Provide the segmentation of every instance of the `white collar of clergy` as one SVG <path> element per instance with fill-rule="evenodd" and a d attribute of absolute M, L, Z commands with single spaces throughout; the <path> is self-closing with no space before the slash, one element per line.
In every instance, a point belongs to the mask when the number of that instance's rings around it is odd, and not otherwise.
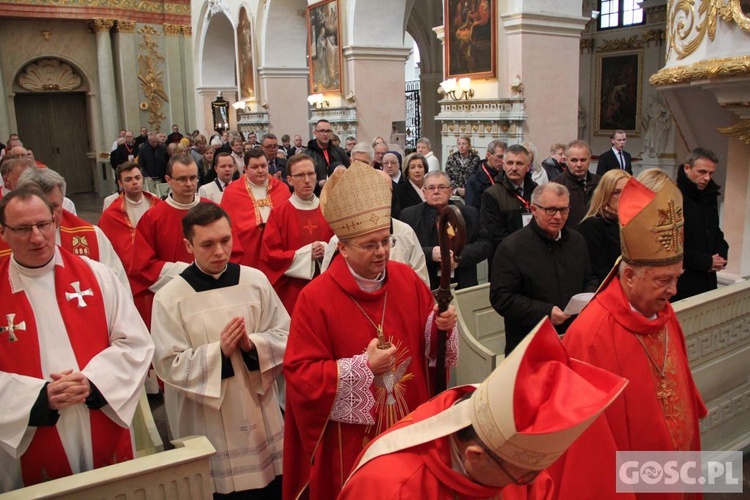
<path fill-rule="evenodd" d="M 294 192 L 290 198 L 290 201 L 295 208 L 302 210 L 313 210 L 319 207 L 319 198 L 313 194 L 311 198 L 307 200 L 302 199 Z"/>
<path fill-rule="evenodd" d="M 12 255 L 10 264 L 15 273 L 9 273 L 10 277 L 11 288 L 14 293 L 23 289 L 23 283 L 18 279 L 20 274 L 30 278 L 34 278 L 42 276 L 54 270 L 56 265 L 65 266 L 58 248 L 56 246 L 53 258 L 49 262 L 42 266 L 37 268 L 32 268 L 26 267 L 17 262 Z"/>
<path fill-rule="evenodd" d="M 639 311 L 630 303 L 628 303 L 631 310 L 636 313 L 640 315 L 645 316 L 644 314 Z M 654 314 L 646 319 L 652 321 L 658 318 L 658 314 Z"/>
<path fill-rule="evenodd" d="M 127 195 L 124 195 L 124 198 L 127 204 L 134 205 L 139 205 L 143 204 L 146 200 L 146 197 L 142 192 L 139 201 L 134 201 L 127 197 Z"/>
<path fill-rule="evenodd" d="M 386 274 L 386 269 L 377 277 L 373 279 L 364 278 L 356 273 L 349 264 L 350 263 L 346 262 L 348 268 L 355 280 L 360 289 L 363 291 L 371 293 L 376 291 L 382 288 Z"/>
<path fill-rule="evenodd" d="M 188 210 L 192 208 L 197 205 L 200 201 L 200 197 L 194 195 L 193 201 L 188 204 L 178 203 L 173 197 L 171 193 L 167 196 L 166 201 L 169 205 L 176 209 L 181 210 Z"/>

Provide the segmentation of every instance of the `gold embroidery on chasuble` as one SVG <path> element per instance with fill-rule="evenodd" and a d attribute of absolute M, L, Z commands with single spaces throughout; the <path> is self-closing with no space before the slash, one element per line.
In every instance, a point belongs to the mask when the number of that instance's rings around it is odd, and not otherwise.
<path fill-rule="evenodd" d="M 689 406 L 692 401 L 684 374 L 685 370 L 681 356 L 673 354 L 681 352 L 681 347 L 673 334 L 668 337 L 668 354 L 664 367 L 664 376 L 662 377 L 655 367 L 651 363 L 651 374 L 657 399 L 674 447 L 675 451 L 688 451 L 693 449 L 695 423 L 693 413 Z M 655 360 L 664 360 L 664 330 L 657 335 L 645 335 L 641 336 L 645 347 Z"/>
<path fill-rule="evenodd" d="M 247 191 L 249 196 L 253 203 L 255 218 L 255 223 L 257 228 L 262 228 L 264 224 L 260 210 L 261 207 L 268 207 L 272 209 L 273 207 L 272 199 L 268 193 L 268 186 L 265 187 L 266 193 L 266 198 L 258 199 L 254 196 L 250 181 L 246 178 L 245 182 Z"/>

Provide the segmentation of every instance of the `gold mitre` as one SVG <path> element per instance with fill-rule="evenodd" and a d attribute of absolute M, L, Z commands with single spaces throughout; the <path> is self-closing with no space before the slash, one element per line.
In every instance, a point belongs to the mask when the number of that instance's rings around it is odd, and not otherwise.
<path fill-rule="evenodd" d="M 373 167 L 360 161 L 354 161 L 348 169 L 335 171 L 323 187 L 320 198 L 320 205 L 324 216 L 330 226 L 339 239 L 348 239 L 382 229 L 390 227 L 391 215 L 391 195 L 390 187 Z"/>
<path fill-rule="evenodd" d="M 682 262 L 684 249 L 682 194 L 674 183 L 668 181 L 655 193 L 634 178 L 630 178 L 623 190 L 619 202 L 618 210 L 620 227 L 620 236 L 622 259 L 629 264 L 641 266 L 665 266 Z"/>

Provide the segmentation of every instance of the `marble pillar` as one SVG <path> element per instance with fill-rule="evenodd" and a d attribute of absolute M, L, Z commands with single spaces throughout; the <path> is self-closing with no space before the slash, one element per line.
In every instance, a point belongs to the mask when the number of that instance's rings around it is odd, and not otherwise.
<path fill-rule="evenodd" d="M 185 111 L 186 115 L 184 124 L 186 128 L 186 132 L 192 132 L 192 130 L 200 128 L 196 116 L 194 75 L 193 58 L 193 50 L 192 27 L 189 25 L 182 25 L 181 30 L 183 35 L 182 42 L 182 50 L 181 54 L 183 63 L 182 68 L 185 85 L 184 93 L 185 101 Z"/>
<path fill-rule="evenodd" d="M 165 89 L 169 98 L 169 112 L 167 116 L 168 123 L 162 123 L 162 130 L 171 131 L 172 124 L 177 124 L 184 135 L 187 131 L 185 129 L 185 117 L 186 103 L 184 99 L 184 91 L 183 70 L 182 66 L 183 56 L 180 45 L 180 37 L 181 31 L 180 26 L 173 24 L 166 23 L 163 25 L 164 35 L 164 48 L 166 72 L 165 73 Z"/>
<path fill-rule="evenodd" d="M 308 104 L 306 100 L 308 93 L 308 67 L 271 67 L 265 66 L 258 69 L 261 101 L 257 103 L 258 112 L 267 111 L 269 118 L 269 131 L 279 136 L 286 133 L 292 136 L 299 133 L 305 140 L 311 135 L 306 125 L 308 118 Z"/>
<path fill-rule="evenodd" d="M 729 140 L 727 155 L 727 175 L 726 184 L 722 188 L 724 196 L 722 227 L 726 240 L 729 244 L 729 256 L 726 270 L 718 275 L 721 282 L 734 282 L 737 278 L 750 276 L 750 217 L 747 210 L 750 205 L 750 145 L 738 137 L 734 137 Z"/>
<path fill-rule="evenodd" d="M 390 137 L 393 122 L 405 120 L 404 65 L 412 49 L 399 47 L 347 46 L 343 49 L 346 71 L 346 84 L 349 89 L 344 91 L 344 95 L 354 94 L 356 100 L 357 118 L 358 122 L 357 137 L 358 141 L 368 141 L 377 136 Z"/>
<path fill-rule="evenodd" d="M 118 20 L 115 25 L 114 30 L 113 42 L 115 62 L 115 77 L 118 91 L 121 126 L 137 135 L 141 126 L 147 126 L 147 121 L 142 119 L 141 115 L 139 93 L 137 58 L 137 42 L 135 38 L 135 21 Z"/>
<path fill-rule="evenodd" d="M 12 89 L 6 90 L 2 73 L 0 70 L 0 140 L 4 141 L 10 136 L 10 125 L 8 115 L 8 101 L 7 97 Z M 2 52 L 0 52 L 0 68 L 3 67 Z"/>
<path fill-rule="evenodd" d="M 102 152 L 109 151 L 112 141 L 118 137 L 119 124 L 116 86 L 114 72 L 114 66 L 110 31 L 114 25 L 114 19 L 94 19 L 91 24 L 96 33 L 97 62 L 99 83 L 99 95 L 102 113 L 102 139 L 97 148 Z"/>

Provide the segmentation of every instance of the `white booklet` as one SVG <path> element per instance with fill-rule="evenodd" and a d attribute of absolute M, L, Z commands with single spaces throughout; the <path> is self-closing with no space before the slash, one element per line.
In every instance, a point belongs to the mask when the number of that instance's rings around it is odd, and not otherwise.
<path fill-rule="evenodd" d="M 575 315 L 580 313 L 587 304 L 591 301 L 595 294 L 596 293 L 590 292 L 581 293 L 574 295 L 566 306 L 563 312 L 568 315 Z"/>

